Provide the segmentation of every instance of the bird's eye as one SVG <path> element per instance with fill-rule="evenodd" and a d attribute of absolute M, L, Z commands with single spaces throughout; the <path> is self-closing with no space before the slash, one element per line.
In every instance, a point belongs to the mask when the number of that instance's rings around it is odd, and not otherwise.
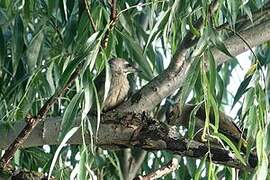
<path fill-rule="evenodd" d="M 126 64 L 125 65 L 126 68 L 132 67 L 132 65 L 128 63 Z"/>

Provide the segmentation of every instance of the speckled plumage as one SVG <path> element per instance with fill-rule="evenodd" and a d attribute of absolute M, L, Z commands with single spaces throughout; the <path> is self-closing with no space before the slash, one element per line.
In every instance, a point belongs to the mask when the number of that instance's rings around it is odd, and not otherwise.
<path fill-rule="evenodd" d="M 126 98 L 128 94 L 129 88 L 130 88 L 128 79 L 126 74 L 113 74 L 112 72 L 111 83 L 108 95 L 103 104 L 103 111 L 108 111 L 115 108 L 117 106 L 123 102 Z"/>
<path fill-rule="evenodd" d="M 124 101 L 127 97 L 129 90 L 130 87 L 129 82 L 127 76 L 128 74 L 136 71 L 136 69 L 123 59 L 119 58 L 114 58 L 109 61 L 111 73 L 111 82 L 108 94 L 103 104 L 102 112 L 106 112 L 115 108 Z"/>

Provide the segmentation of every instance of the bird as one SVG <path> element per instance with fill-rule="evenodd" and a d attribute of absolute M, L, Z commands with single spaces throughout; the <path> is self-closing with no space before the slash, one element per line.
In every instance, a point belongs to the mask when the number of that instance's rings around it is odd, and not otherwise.
<path fill-rule="evenodd" d="M 133 65 L 132 66 L 129 62 L 122 58 L 113 58 L 108 61 L 110 72 L 110 87 L 107 95 L 103 102 L 102 107 L 102 112 L 107 112 L 115 108 L 127 99 L 128 93 L 129 95 L 130 85 L 127 76 L 128 74 L 138 72 L 138 68 Z M 104 70 L 99 76 L 95 82 L 96 85 L 99 92 L 99 96 L 101 99 L 104 95 L 105 74 Z"/>

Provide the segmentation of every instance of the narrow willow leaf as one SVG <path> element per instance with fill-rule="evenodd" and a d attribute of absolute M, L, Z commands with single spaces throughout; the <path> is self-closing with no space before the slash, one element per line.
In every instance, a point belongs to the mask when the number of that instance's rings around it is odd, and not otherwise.
<path fill-rule="evenodd" d="M 156 59 L 155 63 L 156 65 L 156 69 L 159 75 L 164 69 L 164 65 L 163 58 L 162 54 L 158 51 L 155 51 L 154 55 L 156 58 L 154 59 Z"/>
<path fill-rule="evenodd" d="M 196 120 L 196 114 L 199 109 L 200 109 L 201 105 L 201 103 L 197 105 L 196 104 L 195 109 L 194 107 L 192 111 L 191 111 L 189 119 L 190 119 L 189 122 L 188 133 L 188 137 L 191 139 L 193 139 L 194 131 L 195 133 L 196 122 L 197 118 Z"/>
<path fill-rule="evenodd" d="M 93 89 L 92 85 L 91 80 L 89 80 L 90 75 L 90 71 L 86 71 L 83 76 L 83 80 L 82 84 L 83 82 L 84 96 L 84 106 L 82 114 L 82 120 L 86 118 L 87 115 L 91 108 L 93 101 Z"/>
<path fill-rule="evenodd" d="M 182 5 L 181 3 L 181 0 L 175 0 L 173 4 L 169 14 L 170 14 L 169 18 L 168 19 L 168 23 L 167 21 L 166 26 L 164 30 L 164 37 L 169 36 L 167 35 L 171 32 L 171 28 L 173 24 L 174 23 L 175 23 L 174 19 L 177 14 L 178 16 L 177 12 L 178 13 L 182 11 L 180 9 L 182 7 L 183 7 L 183 3 Z M 181 7 L 179 8 L 180 5 L 181 4 Z"/>
<path fill-rule="evenodd" d="M 110 87 L 111 79 L 111 73 L 109 65 L 109 64 L 106 60 L 105 65 L 106 72 L 105 85 L 103 99 L 103 103 L 104 103 L 108 95 Z"/>
<path fill-rule="evenodd" d="M 83 71 L 89 66 L 90 71 L 92 71 L 94 67 L 96 59 L 100 49 L 100 40 L 95 47 L 86 58 L 87 58 L 87 60 L 84 64 Z"/>
<path fill-rule="evenodd" d="M 241 114 L 242 118 L 244 118 L 246 114 L 247 112 L 248 114 L 249 109 L 253 106 L 254 102 L 255 92 L 254 88 L 249 88 L 251 89 L 247 90 L 244 100 L 242 108 L 242 110 Z"/>
<path fill-rule="evenodd" d="M 117 155 L 113 152 L 112 151 L 113 155 L 114 156 L 109 155 L 107 156 L 111 163 L 117 171 L 119 176 L 120 180 L 123 180 L 123 176 L 122 171 L 121 169 L 119 160 Z"/>
<path fill-rule="evenodd" d="M 96 136 L 98 135 L 99 125 L 100 127 L 101 112 L 101 108 L 98 94 L 97 89 L 95 85 L 94 80 L 92 80 L 92 84 L 94 92 L 96 104 L 97 114 L 97 125 Z"/>
<path fill-rule="evenodd" d="M 267 125 L 266 134 L 266 138 L 265 142 L 266 140 L 266 145 L 265 149 L 267 154 L 269 154 L 270 150 L 270 124 Z"/>
<path fill-rule="evenodd" d="M 192 90 L 194 86 L 197 79 L 198 75 L 200 71 L 199 72 L 200 62 L 200 58 L 195 58 L 190 67 L 187 73 L 187 77 L 186 77 L 184 82 L 183 83 L 182 90 L 182 94 L 181 92 L 179 103 L 180 108 L 181 110 L 186 101 L 188 97 L 188 96 Z"/>
<path fill-rule="evenodd" d="M 29 69 L 30 72 L 32 73 L 34 70 L 39 57 L 40 57 L 42 48 L 42 47 L 44 36 L 42 28 L 33 38 L 30 43 L 28 47 L 27 48 L 26 54 L 27 58 L 27 62 Z"/>
<path fill-rule="evenodd" d="M 80 156 L 79 167 L 79 179 L 84 180 L 82 179 L 87 179 L 87 170 L 85 166 L 87 163 L 87 150 L 84 146 L 83 148 L 80 152 Z"/>
<path fill-rule="evenodd" d="M 20 16 L 21 15 L 17 15 L 15 19 L 15 22 L 13 32 L 12 52 L 12 58 L 13 72 L 15 73 L 17 69 L 19 62 L 20 59 L 23 53 L 24 45 L 24 38 L 23 40 L 24 32 L 24 27 L 23 22 Z"/>
<path fill-rule="evenodd" d="M 78 57 L 71 61 L 67 66 L 61 76 L 59 80 L 59 83 L 57 88 L 57 92 L 62 90 L 61 89 L 69 82 L 69 81 L 72 75 L 81 62 L 83 61 L 85 56 L 83 57 Z"/>
<path fill-rule="evenodd" d="M 256 63 L 252 65 L 251 66 L 247 71 L 245 74 L 245 78 L 246 78 L 253 75 L 256 71 L 257 67 L 257 63 Z"/>
<path fill-rule="evenodd" d="M 235 96 L 234 99 L 232 106 L 231 110 L 232 109 L 233 109 L 234 106 L 239 100 L 248 89 L 247 88 L 252 78 L 252 76 L 249 76 L 245 78 L 244 81 L 243 80 L 238 88 Z"/>
<path fill-rule="evenodd" d="M 217 133 L 219 126 L 219 112 L 218 105 L 215 100 L 212 94 L 210 93 L 208 93 L 208 99 L 214 112 L 215 125 L 216 129 L 215 129 Z"/>
<path fill-rule="evenodd" d="M 210 34 L 210 37 L 215 47 L 222 52 L 228 56 L 232 58 L 234 58 L 234 56 L 230 53 L 225 45 L 221 39 L 220 36 L 218 36 L 215 32 L 215 31 L 210 28 L 209 30 Z"/>
<path fill-rule="evenodd" d="M 228 138 L 224 135 L 220 133 L 214 133 L 214 136 L 216 136 L 227 144 L 232 150 L 232 151 L 235 155 L 237 159 L 241 161 L 241 164 L 242 162 L 245 166 L 246 164 L 246 163 L 244 159 L 235 145 L 231 142 L 229 138 Z"/>
<path fill-rule="evenodd" d="M 154 76 L 152 70 L 152 69 L 148 61 L 144 55 L 143 57 L 143 52 L 141 48 L 135 40 L 128 35 L 129 34 L 123 33 L 118 31 L 120 35 L 126 39 L 128 43 L 130 50 L 133 50 L 135 58 L 135 60 L 139 65 L 142 70 L 143 70 L 142 74 L 144 74 L 146 79 L 150 81 Z"/>
<path fill-rule="evenodd" d="M 77 32 L 78 32 L 77 34 L 76 41 L 81 42 L 85 42 L 89 36 L 89 29 L 88 31 L 90 23 L 86 10 L 85 10 L 80 17 L 80 18 L 78 22 Z"/>
<path fill-rule="evenodd" d="M 251 22 L 253 23 L 253 17 L 250 7 L 246 5 L 245 6 L 244 4 L 243 9 L 248 16 Z"/>
<path fill-rule="evenodd" d="M 56 89 L 54 81 L 53 74 L 54 63 L 51 63 L 48 68 L 46 72 L 46 78 L 52 93 L 52 95 L 55 91 L 55 87 Z"/>
<path fill-rule="evenodd" d="M 77 21 L 78 19 L 76 13 L 72 13 L 72 15 L 71 15 L 65 28 L 64 36 L 63 37 L 63 44 L 65 49 L 69 49 L 68 48 L 74 39 L 77 32 L 76 33 L 77 29 Z"/>
<path fill-rule="evenodd" d="M 220 74 L 217 74 L 217 80 L 218 92 L 216 96 L 217 102 L 219 106 L 222 104 L 222 101 L 224 93 L 226 89 L 224 84 L 224 80 L 221 78 Z"/>
<path fill-rule="evenodd" d="M 119 19 L 120 22 L 122 27 L 124 28 L 127 33 L 128 31 L 128 34 L 132 34 L 132 29 L 129 22 L 127 21 L 125 16 L 122 14 L 120 14 Z"/>
<path fill-rule="evenodd" d="M 48 175 L 48 178 L 49 180 L 52 173 L 53 169 L 55 165 L 61 150 L 65 145 L 70 138 L 76 133 L 79 128 L 80 127 L 74 127 L 68 131 L 65 135 L 63 139 L 57 149 L 54 155 L 50 168 Z"/>
<path fill-rule="evenodd" d="M 209 76 L 210 90 L 213 95 L 215 94 L 215 87 L 217 76 L 216 64 L 215 60 L 211 51 L 208 51 L 207 53 L 208 57 L 209 67 Z"/>
<path fill-rule="evenodd" d="M 247 129 L 247 136 L 248 142 L 251 142 L 255 140 L 255 136 L 254 135 L 258 130 L 258 125 L 256 115 L 256 107 L 253 105 L 248 108 L 250 108 L 247 118 L 247 123 L 245 125 Z M 250 145 L 251 147 L 251 144 L 248 144 L 248 146 Z"/>
<path fill-rule="evenodd" d="M 35 82 L 38 81 L 40 74 L 40 70 L 42 69 L 40 69 L 34 73 L 30 76 L 26 85 L 25 91 L 23 95 L 20 99 L 16 108 L 15 113 L 14 111 L 15 117 L 15 119 L 23 119 L 28 112 L 34 100 L 35 90 L 34 92 L 35 86 Z"/>
<path fill-rule="evenodd" d="M 200 31 L 198 31 L 193 25 L 192 18 L 190 15 L 188 19 L 188 24 L 190 28 L 190 30 L 194 36 L 195 35 L 196 37 L 200 37 L 201 35 Z"/>
<path fill-rule="evenodd" d="M 86 41 L 87 42 L 83 42 L 79 41 L 80 42 L 76 44 L 75 51 L 77 52 L 81 52 L 83 54 L 89 54 L 97 44 L 98 39 L 100 32 L 96 32 L 92 34 Z"/>
<path fill-rule="evenodd" d="M 202 160 L 201 160 L 199 165 L 194 176 L 194 180 L 200 180 L 201 179 L 201 175 L 204 169 L 207 157 L 207 153 Z"/>
<path fill-rule="evenodd" d="M 79 92 L 74 96 L 68 105 L 66 109 L 61 123 L 59 137 L 60 140 L 65 137 L 65 136 L 67 133 L 73 126 L 75 122 L 77 113 L 79 110 L 80 99 L 81 97 L 82 92 Z"/>
<path fill-rule="evenodd" d="M 6 44 L 4 38 L 3 32 L 1 26 L 0 28 L 0 67 L 2 70 L 2 66 L 5 62 L 6 54 Z M 0 72 L 1 74 L 1 70 Z"/>
<path fill-rule="evenodd" d="M 262 129 L 260 129 L 257 134 L 256 139 L 256 147 L 258 158 L 258 165 L 256 173 L 258 179 L 266 180 L 265 179 L 267 178 L 268 170 L 268 158 L 266 153 L 264 149 L 265 142 L 264 144 L 265 135 Z"/>
<path fill-rule="evenodd" d="M 156 35 L 154 34 L 156 34 L 164 28 L 165 27 L 161 27 L 162 22 L 167 21 L 169 16 L 167 15 L 169 15 L 171 11 L 170 7 L 166 12 L 161 15 L 161 17 L 159 17 L 157 22 L 155 24 L 153 28 L 150 32 L 148 39 L 144 48 L 143 54 L 145 55 L 146 51 L 147 51 L 149 44 L 151 44 L 152 41 L 154 36 Z"/>

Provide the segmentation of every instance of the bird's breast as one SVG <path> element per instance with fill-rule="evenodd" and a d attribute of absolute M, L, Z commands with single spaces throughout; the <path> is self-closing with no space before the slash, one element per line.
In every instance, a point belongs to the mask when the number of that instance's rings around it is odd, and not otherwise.
<path fill-rule="evenodd" d="M 117 106 L 123 102 L 126 98 L 128 94 L 130 86 L 129 87 L 129 82 L 126 75 L 115 75 L 117 76 L 112 76 L 110 87 L 108 95 L 103 104 L 103 111 L 105 111 L 105 112 L 115 108 Z"/>

